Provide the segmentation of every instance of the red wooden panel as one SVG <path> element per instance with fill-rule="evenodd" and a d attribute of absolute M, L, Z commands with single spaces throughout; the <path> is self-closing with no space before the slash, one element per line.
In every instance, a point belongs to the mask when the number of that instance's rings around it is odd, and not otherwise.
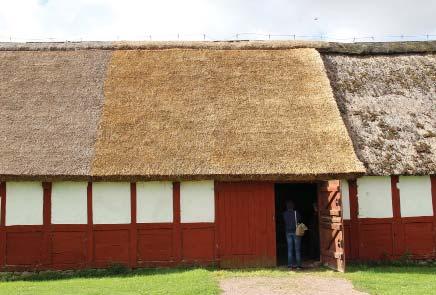
<path fill-rule="evenodd" d="M 217 182 L 215 188 L 217 200 L 218 239 L 218 253 L 220 260 L 220 266 L 225 267 L 258 266 L 270 266 L 276 264 L 275 242 L 274 199 L 274 184 L 269 182 Z"/>
<path fill-rule="evenodd" d="M 344 237 L 344 246 L 345 256 L 347 257 L 347 261 L 350 260 L 355 259 L 351 250 L 352 248 L 352 246 L 351 246 L 354 241 L 352 241 L 351 234 L 351 224 L 350 220 L 344 220 L 344 227 L 343 231 Z"/>
<path fill-rule="evenodd" d="M 345 271 L 345 256 L 344 229 L 342 215 L 342 199 L 340 189 L 340 182 L 337 180 L 332 180 L 319 183 L 318 188 L 318 195 L 319 219 L 320 219 L 319 226 L 320 236 L 321 262 L 325 265 L 333 269 L 340 271 Z"/>
<path fill-rule="evenodd" d="M 173 229 L 151 229 L 149 230 L 139 230 L 137 238 L 138 238 L 138 244 L 137 248 L 138 252 L 138 259 L 140 262 L 149 261 L 167 261 L 172 260 L 173 246 Z"/>
<path fill-rule="evenodd" d="M 95 262 L 101 264 L 121 263 L 128 264 L 129 262 L 129 228 L 124 230 L 94 230 L 94 252 Z"/>
<path fill-rule="evenodd" d="M 213 226 L 209 228 L 182 228 L 182 259 L 185 261 L 210 261 L 214 260 L 214 246 L 215 242 L 214 233 L 214 228 Z"/>
<path fill-rule="evenodd" d="M 51 240 L 52 243 L 51 248 L 51 260 L 54 265 L 67 264 L 83 265 L 86 261 L 86 231 L 80 232 L 53 232 Z"/>
<path fill-rule="evenodd" d="M 44 240 L 44 236 L 42 231 L 37 231 L 33 232 L 11 232 L 7 233 L 6 240 L 6 265 L 22 265 L 37 266 L 43 262 Z"/>
<path fill-rule="evenodd" d="M 404 236 L 405 252 L 415 255 L 426 256 L 431 256 L 433 253 L 434 244 L 433 246 L 433 222 L 417 222 L 413 223 L 408 223 L 404 224 Z"/>
<path fill-rule="evenodd" d="M 360 250 L 359 248 L 360 259 L 367 260 L 377 260 L 383 258 L 387 258 L 393 255 L 392 223 L 372 223 L 370 224 L 360 224 Z"/>

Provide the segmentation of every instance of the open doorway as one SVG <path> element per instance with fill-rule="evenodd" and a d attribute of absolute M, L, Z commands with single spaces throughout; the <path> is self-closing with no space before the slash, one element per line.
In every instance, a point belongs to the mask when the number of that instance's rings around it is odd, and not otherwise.
<path fill-rule="evenodd" d="M 309 229 L 303 237 L 301 247 L 303 264 L 306 264 L 304 262 L 320 261 L 320 248 L 318 218 L 318 213 L 316 208 L 317 204 L 317 187 L 316 183 L 277 183 L 275 186 L 275 206 L 276 240 L 277 266 L 283 266 L 287 265 L 287 245 L 285 231 L 285 227 L 282 215 L 286 208 L 286 201 L 291 200 L 294 202 L 296 210 L 301 214 L 303 221 Z"/>

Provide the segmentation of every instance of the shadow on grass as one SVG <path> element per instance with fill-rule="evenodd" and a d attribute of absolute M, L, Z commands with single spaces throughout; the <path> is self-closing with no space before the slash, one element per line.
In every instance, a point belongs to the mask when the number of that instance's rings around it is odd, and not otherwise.
<path fill-rule="evenodd" d="M 122 278 L 138 276 L 166 275 L 175 274 L 180 274 L 186 272 L 200 269 L 208 271 L 218 276 L 278 276 L 290 274 L 290 270 L 284 267 L 266 268 L 225 269 L 221 269 L 214 267 L 205 268 L 195 267 L 173 268 L 146 268 L 130 269 L 122 265 L 115 264 L 105 269 L 88 269 L 69 271 L 51 271 L 29 272 L 20 273 L 18 272 L 0 272 L 0 282 L 25 281 L 40 281 L 63 280 L 82 278 Z M 293 273 L 320 273 L 330 271 L 332 271 L 323 267 L 317 268 L 308 268 L 301 271 L 293 271 Z"/>
<path fill-rule="evenodd" d="M 8 272 L 0 273 L 0 282 L 23 281 L 40 281 L 61 280 L 81 278 L 122 278 L 138 276 L 164 275 L 171 274 L 179 274 L 199 268 L 146 268 L 130 269 L 124 266 L 115 265 L 105 269 L 87 269 L 71 271 L 45 271 L 25 273 L 20 273 Z"/>

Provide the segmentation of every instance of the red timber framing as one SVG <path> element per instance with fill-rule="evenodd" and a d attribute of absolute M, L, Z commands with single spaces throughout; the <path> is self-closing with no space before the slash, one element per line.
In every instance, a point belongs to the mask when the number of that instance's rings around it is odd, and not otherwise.
<path fill-rule="evenodd" d="M 190 265 L 207 265 L 216 264 L 218 260 L 217 254 L 215 222 L 193 223 L 181 223 L 180 202 L 180 182 L 173 182 L 173 222 L 163 223 L 137 223 L 137 196 L 136 183 L 130 183 L 131 223 L 127 224 L 93 224 L 93 213 L 92 188 L 93 184 L 89 182 L 87 186 L 87 224 L 51 224 L 51 198 L 52 184 L 47 182 L 42 183 L 43 191 L 43 225 L 33 225 L 6 226 L 6 182 L 0 182 L 1 211 L 0 226 L 0 269 L 13 270 L 66 269 L 105 267 L 114 263 L 121 263 L 131 267 Z"/>
<path fill-rule="evenodd" d="M 358 218 L 358 189 L 355 180 L 349 180 L 350 216 L 350 220 L 344 220 L 345 232 L 345 248 L 347 260 L 364 261 L 368 260 L 395 259 L 410 255 L 417 259 L 436 258 L 436 175 L 431 175 L 431 187 L 433 210 L 433 216 L 401 217 L 400 192 L 398 186 L 399 176 L 391 176 L 391 189 L 393 216 L 392 218 Z"/>

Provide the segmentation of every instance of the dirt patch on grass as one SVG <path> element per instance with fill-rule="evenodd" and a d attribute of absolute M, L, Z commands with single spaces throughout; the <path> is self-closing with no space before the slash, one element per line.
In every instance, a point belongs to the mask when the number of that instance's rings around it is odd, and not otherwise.
<path fill-rule="evenodd" d="M 243 277 L 225 278 L 220 281 L 220 287 L 225 295 L 266 295 L 299 294 L 351 294 L 360 295 L 367 294 L 353 289 L 353 285 L 345 279 L 302 274 L 303 275 L 298 275 L 282 277 Z"/>

